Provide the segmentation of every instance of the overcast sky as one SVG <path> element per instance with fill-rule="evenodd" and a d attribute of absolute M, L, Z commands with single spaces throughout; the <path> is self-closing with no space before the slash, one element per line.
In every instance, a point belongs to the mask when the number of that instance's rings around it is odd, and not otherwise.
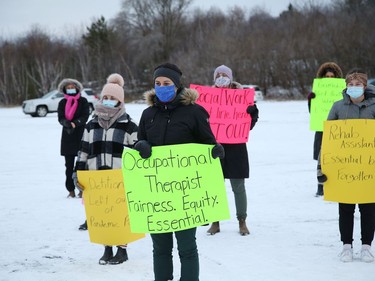
<path fill-rule="evenodd" d="M 107 19 L 113 18 L 121 8 L 122 0 L 0 0 L 0 37 L 16 37 L 30 30 L 31 27 L 37 25 L 49 33 L 60 35 L 75 31 L 80 33 L 96 19 L 102 15 Z M 256 7 L 263 8 L 273 16 L 278 16 L 282 11 L 287 9 L 289 3 L 296 4 L 300 4 L 312 2 L 319 3 L 329 3 L 331 0 L 230 0 L 193 0 L 192 7 L 199 7 L 206 10 L 213 6 L 217 7 L 224 11 L 229 7 L 238 6 L 250 10 Z"/>

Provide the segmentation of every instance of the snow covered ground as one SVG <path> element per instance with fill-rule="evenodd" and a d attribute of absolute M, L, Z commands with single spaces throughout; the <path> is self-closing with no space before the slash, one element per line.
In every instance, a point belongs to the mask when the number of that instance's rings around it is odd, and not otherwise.
<path fill-rule="evenodd" d="M 359 215 L 356 211 L 354 238 L 354 262 L 345 264 L 339 261 L 338 255 L 342 246 L 339 235 L 337 203 L 328 202 L 314 196 L 316 189 L 315 171 L 316 163 L 312 158 L 313 132 L 309 131 L 309 117 L 306 101 L 274 102 L 264 101 L 258 103 L 260 118 L 251 135 L 248 145 L 250 158 L 250 179 L 246 180 L 248 200 L 248 224 L 251 234 L 242 238 L 238 233 L 233 196 L 229 183 L 226 182 L 231 214 L 231 220 L 221 222 L 221 232 L 214 236 L 206 236 L 207 227 L 198 227 L 197 238 L 200 260 L 200 281 L 218 280 L 297 281 L 337 280 L 344 281 L 375 280 L 375 263 L 366 264 L 359 260 L 360 244 Z M 84 207 L 79 199 L 67 199 L 64 184 L 64 159 L 59 154 L 61 128 L 57 121 L 57 114 L 50 114 L 43 118 L 32 118 L 23 114 L 21 107 L 0 109 L 0 185 L 1 199 L 0 210 L 1 216 L 0 239 L 0 280 L 62 280 L 78 280 L 82 281 L 109 280 L 153 281 L 151 239 L 149 236 L 128 245 L 129 260 L 121 265 L 99 265 L 98 261 L 102 254 L 103 249 L 101 245 L 90 243 L 87 231 L 79 231 L 78 226 L 85 221 Z M 145 105 L 127 104 L 127 111 L 137 122 Z M 175 281 L 179 278 L 178 255 L 175 251 Z"/>

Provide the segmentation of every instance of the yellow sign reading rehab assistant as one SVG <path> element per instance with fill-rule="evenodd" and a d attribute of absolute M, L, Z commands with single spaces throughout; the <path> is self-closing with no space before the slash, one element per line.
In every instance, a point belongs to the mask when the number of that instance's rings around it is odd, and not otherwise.
<path fill-rule="evenodd" d="M 172 232 L 191 228 L 215 221 L 225 220 L 230 218 L 224 180 L 219 159 L 212 159 L 211 152 L 213 145 L 193 144 L 182 144 L 180 145 L 173 145 L 152 147 L 152 156 L 147 159 L 143 159 L 139 156 L 139 152 L 131 149 L 124 149 L 122 157 L 122 167 L 132 232 L 153 233 L 161 233 Z"/>
<path fill-rule="evenodd" d="M 325 121 L 324 126 L 321 159 L 322 170 L 328 179 L 324 186 L 324 199 L 330 201 L 345 203 L 371 203 L 375 202 L 375 120 L 369 119 L 351 119 L 347 120 Z"/>
<path fill-rule="evenodd" d="M 123 245 L 128 243 L 145 237 L 144 233 L 131 233 L 127 205 L 125 197 L 124 187 L 121 169 L 105 170 L 76 171 L 80 185 L 84 187 L 83 195 L 89 234 L 91 242 L 106 245 Z"/>

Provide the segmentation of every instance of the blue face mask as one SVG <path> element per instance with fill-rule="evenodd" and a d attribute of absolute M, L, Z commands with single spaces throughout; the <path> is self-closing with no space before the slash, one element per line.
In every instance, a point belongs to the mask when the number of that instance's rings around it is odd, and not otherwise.
<path fill-rule="evenodd" d="M 347 87 L 346 93 L 351 97 L 355 99 L 356 99 L 363 95 L 364 93 L 364 88 L 361 86 L 349 86 L 351 87 Z"/>
<path fill-rule="evenodd" d="M 113 108 L 119 103 L 117 102 L 119 101 L 115 100 L 105 99 L 107 100 L 103 100 L 102 103 L 103 105 L 109 107 Z"/>
<path fill-rule="evenodd" d="M 176 93 L 175 90 L 175 85 L 171 85 L 169 86 L 155 86 L 155 91 L 156 95 L 160 101 L 165 103 L 171 101 L 174 97 Z"/>
<path fill-rule="evenodd" d="M 71 95 L 73 95 L 77 93 L 76 89 L 66 89 L 66 94 Z"/>

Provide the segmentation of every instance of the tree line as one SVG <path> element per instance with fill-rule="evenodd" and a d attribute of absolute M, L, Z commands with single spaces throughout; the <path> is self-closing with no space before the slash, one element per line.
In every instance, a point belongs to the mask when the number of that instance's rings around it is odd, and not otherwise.
<path fill-rule="evenodd" d="M 0 37 L 0 105 L 19 105 L 26 99 L 38 97 L 57 87 L 58 83 L 64 78 L 69 77 L 82 81 L 84 85 L 100 91 L 108 74 L 115 72 L 120 73 L 125 78 L 126 96 L 127 101 L 141 98 L 143 92 L 152 87 L 152 71 L 158 64 L 168 61 L 177 64 L 183 71 L 183 83 L 187 87 L 190 83 L 208 85 L 213 83 L 213 70 L 219 65 L 224 64 L 232 68 L 235 80 L 243 84 L 258 84 L 263 90 L 267 98 L 280 98 L 295 99 L 304 98 L 309 91 L 319 65 L 327 61 L 335 61 L 345 73 L 356 66 L 365 69 L 371 78 L 375 76 L 375 0 L 334 0 L 325 5 L 309 2 L 302 6 L 290 5 L 276 18 L 260 8 L 248 11 L 236 6 L 224 11 L 214 7 L 207 11 L 191 8 L 192 0 L 123 0 L 121 10 L 114 18 L 108 20 L 103 17 L 94 20 L 82 35 L 72 38 L 58 38 L 45 32 L 39 28 L 32 28 L 26 35 L 11 40 Z"/>

